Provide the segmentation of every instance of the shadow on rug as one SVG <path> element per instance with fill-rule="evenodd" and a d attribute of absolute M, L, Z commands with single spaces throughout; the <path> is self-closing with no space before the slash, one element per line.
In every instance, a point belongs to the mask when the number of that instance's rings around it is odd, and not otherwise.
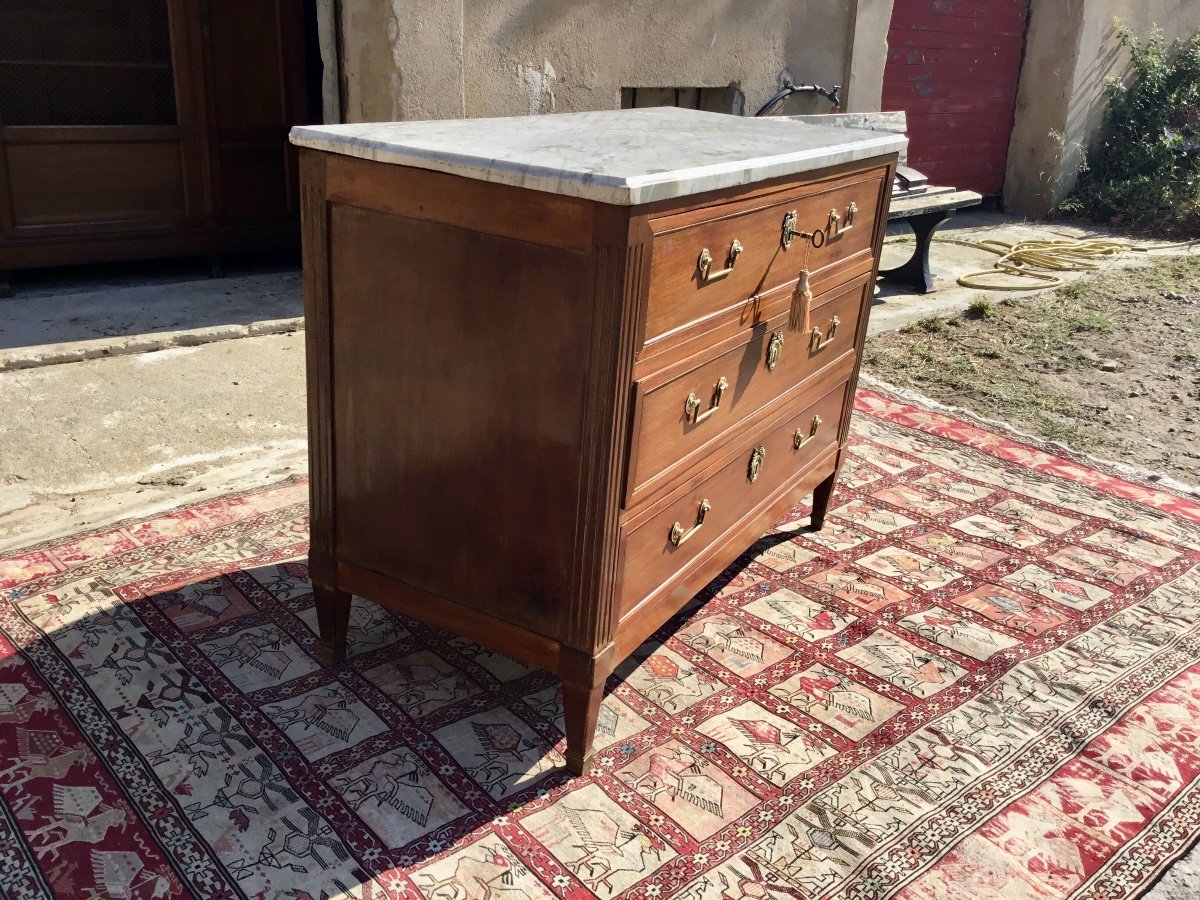
<path fill-rule="evenodd" d="M 857 898 L 1126 898 L 1141 892 L 1200 833 L 1200 504 L 1029 442 L 877 391 L 860 392 L 853 448 L 825 531 L 805 533 L 807 508 L 798 508 L 617 672 L 603 705 L 593 771 L 572 781 L 563 772 L 558 681 L 544 672 L 356 600 L 348 664 L 326 670 L 316 661 L 315 618 L 306 574 L 306 484 L 295 480 L 0 558 L 0 893 L 15 897 L 498 897 Z"/>

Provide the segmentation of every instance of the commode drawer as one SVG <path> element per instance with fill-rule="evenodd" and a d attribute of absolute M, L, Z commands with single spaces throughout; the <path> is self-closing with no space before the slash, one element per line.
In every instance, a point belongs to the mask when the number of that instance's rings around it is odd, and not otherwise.
<path fill-rule="evenodd" d="M 869 301 L 869 282 L 864 278 L 817 297 L 807 316 L 811 326 L 806 330 L 790 329 L 787 311 L 750 330 L 749 335 L 735 344 L 724 342 L 711 357 L 690 360 L 637 381 L 632 450 L 625 504 L 630 508 L 663 487 L 713 450 L 735 427 L 786 395 L 804 392 L 804 383 L 836 361 L 852 362 L 862 304 Z"/>
<path fill-rule="evenodd" d="M 617 602 L 620 618 L 628 615 L 746 516 L 765 503 L 813 461 L 836 445 L 848 384 L 844 378 L 819 396 L 807 398 L 799 412 L 723 456 L 719 468 L 697 477 L 667 497 L 628 519 L 622 526 L 622 573 Z"/>
<path fill-rule="evenodd" d="M 844 264 L 847 277 L 872 268 L 876 218 L 885 187 L 886 170 L 878 169 L 844 176 L 790 191 L 652 219 L 649 226 L 654 233 L 644 337 L 647 345 L 662 336 L 735 307 L 750 298 L 796 280 L 805 267 L 816 281 L 827 270 Z M 802 233 L 820 234 L 814 239 L 802 237 Z"/>

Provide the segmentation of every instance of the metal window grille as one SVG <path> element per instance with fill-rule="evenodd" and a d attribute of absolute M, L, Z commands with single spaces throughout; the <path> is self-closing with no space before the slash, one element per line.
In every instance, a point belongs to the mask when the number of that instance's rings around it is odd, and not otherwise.
<path fill-rule="evenodd" d="M 176 124 L 177 118 L 166 0 L 1 0 L 0 5 L 0 124 L 13 126 L 136 125 Z"/>

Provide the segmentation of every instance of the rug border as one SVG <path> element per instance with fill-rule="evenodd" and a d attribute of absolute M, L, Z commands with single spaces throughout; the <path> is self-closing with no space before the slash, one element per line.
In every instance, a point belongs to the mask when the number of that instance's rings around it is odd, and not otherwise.
<path fill-rule="evenodd" d="M 195 509 L 239 497 L 248 497 L 302 482 L 308 483 L 309 478 L 307 474 L 294 473 L 279 480 L 249 488 L 244 488 L 224 493 L 219 493 L 203 500 L 187 502 L 143 515 L 135 515 L 117 519 L 109 523 L 67 535 L 48 539 L 9 551 L 0 552 L 0 561 L 13 559 L 33 553 L 46 551 L 97 535 L 151 522 L 168 515 L 182 511 Z"/>
<path fill-rule="evenodd" d="M 994 432 L 1041 451 L 1063 457 L 1079 465 L 1093 469 L 1119 479 L 1139 483 L 1146 487 L 1164 491 L 1187 501 L 1200 502 L 1200 485 L 1192 485 L 1160 472 L 1097 456 L 1075 449 L 1063 443 L 1042 438 L 1019 429 L 1003 421 L 985 417 L 967 408 L 940 402 L 909 388 L 904 388 L 875 377 L 864 371 L 860 373 L 859 389 L 891 393 L 901 400 L 937 412 L 959 417 L 980 428 Z"/>
<path fill-rule="evenodd" d="M 1152 878 L 1143 887 L 1135 889 L 1134 893 L 1130 894 L 1127 900 L 1138 900 L 1159 886 L 1160 882 L 1173 870 L 1176 865 L 1190 855 L 1200 847 L 1200 832 L 1197 832 L 1180 852 L 1162 865 Z"/>

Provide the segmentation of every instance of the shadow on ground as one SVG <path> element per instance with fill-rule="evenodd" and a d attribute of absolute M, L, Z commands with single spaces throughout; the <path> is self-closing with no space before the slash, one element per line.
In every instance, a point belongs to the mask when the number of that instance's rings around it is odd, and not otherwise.
<path fill-rule="evenodd" d="M 223 325 L 237 325 L 302 316 L 299 253 L 247 254 L 223 259 L 220 275 L 212 278 L 207 261 L 197 258 L 172 259 L 20 271 L 12 273 L 13 297 L 0 301 L 0 350 L 62 344 L 110 338 L 192 330 Z"/>

